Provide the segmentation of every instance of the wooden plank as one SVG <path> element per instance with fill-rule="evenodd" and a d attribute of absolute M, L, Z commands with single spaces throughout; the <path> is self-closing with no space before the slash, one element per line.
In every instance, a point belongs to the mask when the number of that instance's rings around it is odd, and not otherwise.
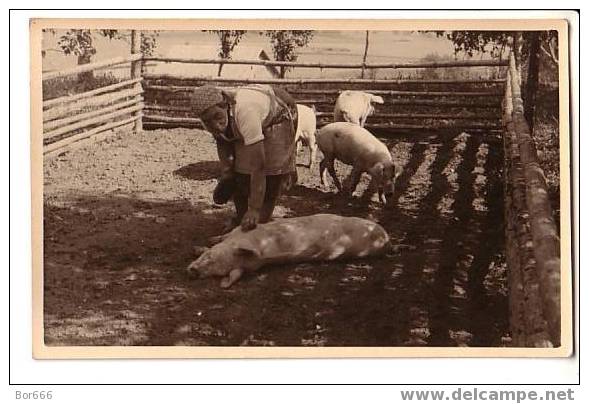
<path fill-rule="evenodd" d="M 44 145 L 43 152 L 44 155 L 55 150 L 57 150 L 78 141 L 89 137 L 107 130 L 115 128 L 135 121 L 137 117 L 131 117 L 125 119 L 113 122 L 108 123 L 84 132 L 71 136 L 45 146 Z"/>
<path fill-rule="evenodd" d="M 202 124 L 202 122 L 199 118 L 181 117 L 173 117 L 162 115 L 150 115 L 146 114 L 144 117 L 145 121 L 165 122 L 170 123 L 183 123 L 198 124 Z"/>
<path fill-rule="evenodd" d="M 373 63 L 369 64 L 355 63 L 331 63 L 309 62 L 273 61 L 267 60 L 245 59 L 240 60 L 236 59 L 215 59 L 193 58 L 175 58 L 154 56 L 144 58 L 145 61 L 153 61 L 169 63 L 210 64 L 230 64 L 251 65 L 274 66 L 283 66 L 305 68 L 315 68 L 326 69 L 331 68 L 360 69 L 364 68 L 369 69 L 379 69 L 390 68 L 394 69 L 437 68 L 485 67 L 502 66 L 508 66 L 507 60 L 472 60 L 441 62 L 394 63 Z"/>
<path fill-rule="evenodd" d="M 132 30 L 131 39 L 131 53 L 135 55 L 141 55 L 141 36 L 140 31 L 136 30 Z M 142 60 L 140 59 L 131 63 L 131 78 L 134 79 L 141 78 L 142 74 Z M 134 128 L 135 133 L 142 131 L 142 122 L 141 115 L 140 111 L 136 114 L 137 120 L 135 121 Z M 135 89 L 141 90 L 142 88 L 140 83 L 137 83 Z"/>
<path fill-rule="evenodd" d="M 495 97 L 502 96 L 504 93 L 500 91 L 425 91 L 412 91 L 390 90 L 355 89 L 352 91 L 360 91 L 376 95 L 393 96 L 419 96 L 423 95 L 428 96 L 450 96 L 483 97 L 490 96 Z M 288 88 L 287 90 L 291 95 L 302 94 L 338 95 L 345 90 L 339 89 L 326 89 L 322 90 L 299 88 Z"/>
<path fill-rule="evenodd" d="M 510 58 L 510 77 L 513 105 L 512 119 L 526 184 L 526 203 L 530 216 L 531 233 L 534 246 L 534 254 L 540 279 L 540 287 L 542 291 L 542 301 L 545 317 L 548 323 L 550 335 L 555 346 L 560 346 L 561 329 L 560 304 L 560 238 L 554 221 L 552 208 L 548 195 L 545 177 L 539 163 L 535 146 L 527 123 L 524 117 L 524 108 L 520 85 L 521 74 L 515 65 L 515 59 L 513 54 Z"/>
<path fill-rule="evenodd" d="M 69 132 L 89 126 L 104 122 L 117 117 L 140 111 L 143 107 L 143 102 L 138 102 L 140 103 L 135 102 L 134 105 L 109 113 L 105 114 L 68 125 L 61 127 L 49 132 L 43 134 L 43 140 L 51 140 L 51 139 Z"/>
<path fill-rule="evenodd" d="M 81 100 L 73 104 L 55 107 L 48 109 L 43 112 L 43 122 L 45 123 L 52 120 L 71 115 L 80 110 L 86 108 L 91 108 L 113 103 L 119 100 L 130 97 L 134 97 L 142 93 L 142 89 L 133 88 L 131 89 L 108 93 L 103 95 Z"/>
<path fill-rule="evenodd" d="M 121 131 L 131 131 L 133 128 L 133 123 L 131 122 L 96 134 L 88 138 L 83 139 L 44 154 L 43 157 L 45 161 L 49 160 L 65 152 L 71 152 L 94 143 L 100 142 L 109 138 Z"/>
<path fill-rule="evenodd" d="M 459 97 L 457 96 L 472 97 L 499 97 L 503 96 L 503 92 L 478 91 L 462 92 L 442 91 L 438 92 L 434 91 L 408 91 L 386 90 L 353 90 L 356 91 L 361 91 L 376 95 L 393 96 L 430 96 L 434 97 L 441 96 Z M 175 93 L 180 92 L 191 92 L 200 86 L 146 85 L 145 87 L 145 91 L 162 91 Z M 300 94 L 336 95 L 340 94 L 344 90 L 339 90 L 327 89 L 323 90 L 291 89 L 287 89 L 289 93 L 297 98 L 295 95 Z"/>
<path fill-rule="evenodd" d="M 472 119 L 473 120 L 480 120 L 484 119 L 489 120 L 497 120 L 501 117 L 498 115 L 475 115 L 453 114 L 421 114 L 417 113 L 413 114 L 378 113 L 374 113 L 376 114 L 370 115 L 368 119 L 380 118 L 399 119 L 443 119 L 466 120 Z M 324 117 L 333 118 L 333 113 L 331 112 L 316 112 L 316 116 L 320 118 Z"/>
<path fill-rule="evenodd" d="M 144 74 L 144 80 L 188 80 L 204 82 L 235 83 L 281 84 L 377 84 L 500 84 L 504 83 L 505 79 L 489 79 L 481 80 L 477 79 L 467 80 L 417 80 L 395 79 L 343 79 L 339 78 L 331 79 L 314 78 L 304 79 L 258 79 L 236 78 L 193 76 L 163 74 Z"/>
<path fill-rule="evenodd" d="M 142 101 L 143 101 L 143 97 L 138 96 L 134 98 L 120 103 L 118 103 L 99 109 L 80 114 L 68 116 L 68 117 L 56 120 L 50 121 L 43 126 L 44 133 L 59 127 L 75 122 L 80 121 L 91 118 L 114 111 L 118 109 L 137 104 Z"/>
<path fill-rule="evenodd" d="M 81 65 L 72 68 L 61 70 L 49 71 L 42 73 L 42 81 L 53 79 L 60 77 L 64 77 L 84 72 L 96 70 L 108 67 L 136 61 L 142 58 L 142 54 L 138 54 L 121 57 L 117 57 L 110 59 L 98 62 Z"/>
<path fill-rule="evenodd" d="M 124 87 L 133 85 L 139 83 L 142 79 L 141 77 L 133 79 L 127 80 L 107 86 L 99 88 L 89 91 L 69 96 L 51 99 L 43 102 L 43 108 L 45 109 L 51 107 L 55 105 L 67 103 L 75 101 L 80 99 L 87 98 L 97 95 L 112 91 Z"/>

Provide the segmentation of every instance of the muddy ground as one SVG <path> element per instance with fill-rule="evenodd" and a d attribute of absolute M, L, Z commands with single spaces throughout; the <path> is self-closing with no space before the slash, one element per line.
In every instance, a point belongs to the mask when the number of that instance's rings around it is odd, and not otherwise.
<path fill-rule="evenodd" d="M 211 138 L 202 131 L 189 129 L 147 131 L 138 135 L 126 133 L 44 162 L 44 304 L 45 342 L 49 345 L 183 345 L 372 346 L 502 346 L 508 339 L 505 267 L 503 263 L 502 164 L 501 146 L 467 134 L 451 133 L 421 137 L 418 141 L 409 137 L 397 137 L 386 142 L 402 172 L 397 183 L 396 205 L 385 211 L 377 201 L 359 198 L 366 182 L 365 178 L 352 201 L 342 200 L 333 187 L 321 188 L 317 170 L 299 166 L 299 184 L 280 200 L 275 216 L 298 216 L 324 212 L 373 218 L 383 225 L 402 250 L 393 256 L 337 263 L 303 264 L 268 268 L 241 280 L 229 290 L 220 289 L 218 279 L 189 280 L 183 271 L 193 257 L 193 245 L 210 245 L 209 238 L 219 235 L 232 213 L 232 206 L 214 206 L 211 195 L 217 173 L 216 152 Z M 337 171 L 342 178 L 350 169 L 340 165 Z M 307 163 L 306 149 L 297 161 Z"/>

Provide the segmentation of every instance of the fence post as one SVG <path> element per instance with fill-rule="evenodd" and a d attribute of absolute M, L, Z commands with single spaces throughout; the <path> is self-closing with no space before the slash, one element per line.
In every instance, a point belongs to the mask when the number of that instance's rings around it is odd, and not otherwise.
<path fill-rule="evenodd" d="M 131 53 L 134 54 L 141 53 L 141 36 L 140 31 L 136 30 L 131 30 Z M 141 78 L 142 74 L 142 67 L 143 59 L 131 63 L 131 79 L 137 78 Z M 142 112 L 140 109 L 136 114 L 137 119 L 135 120 L 134 127 L 134 132 L 137 133 L 143 131 L 142 118 Z M 143 85 L 139 82 L 134 86 L 141 90 Z"/>

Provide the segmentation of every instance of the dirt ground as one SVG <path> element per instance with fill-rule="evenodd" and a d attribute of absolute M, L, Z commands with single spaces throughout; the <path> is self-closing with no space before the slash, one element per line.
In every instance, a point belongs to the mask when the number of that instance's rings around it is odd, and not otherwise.
<path fill-rule="evenodd" d="M 403 170 L 398 180 L 395 207 L 385 210 L 376 200 L 368 201 L 359 197 L 368 182 L 364 179 L 352 202 L 337 195 L 334 187 L 321 188 L 317 170 L 299 166 L 299 184 L 281 199 L 274 216 L 299 216 L 325 212 L 373 218 L 384 226 L 394 242 L 403 246 L 399 253 L 388 257 L 320 264 L 302 264 L 268 268 L 241 280 L 229 290 L 219 288 L 219 279 L 192 280 L 183 271 L 194 258 L 193 246 L 210 245 L 210 237 L 218 235 L 232 214 L 233 205 L 215 206 L 211 197 L 217 173 L 216 151 L 212 139 L 205 132 L 189 129 L 147 131 L 137 135 L 126 133 L 44 162 L 44 304 L 45 342 L 49 345 L 110 345 L 423 346 L 502 346 L 509 342 L 505 267 L 503 262 L 502 147 L 467 134 L 451 133 L 420 137 L 419 141 L 404 136 L 386 140 L 395 161 Z M 340 165 L 337 171 L 341 179 L 350 169 Z M 307 149 L 297 160 L 307 163 Z"/>

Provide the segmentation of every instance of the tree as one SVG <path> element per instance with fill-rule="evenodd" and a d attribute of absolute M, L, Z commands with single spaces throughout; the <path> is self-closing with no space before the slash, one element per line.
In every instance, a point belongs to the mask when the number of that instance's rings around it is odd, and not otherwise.
<path fill-rule="evenodd" d="M 298 57 L 297 48 L 304 47 L 309 44 L 313 37 L 313 31 L 309 30 L 269 30 L 263 31 L 263 35 L 269 37 L 272 47 L 274 57 L 276 61 L 296 61 Z M 280 66 L 280 77 L 284 78 L 287 71 L 292 69 L 290 67 L 284 66 Z"/>
<path fill-rule="evenodd" d="M 220 44 L 218 55 L 221 59 L 231 59 L 231 55 L 234 49 L 238 44 L 242 38 L 246 34 L 246 30 L 208 30 L 207 32 L 211 32 L 216 34 L 219 38 Z M 220 62 L 218 70 L 218 76 L 221 76 L 221 72 L 224 65 Z"/>
<path fill-rule="evenodd" d="M 436 31 L 437 36 L 446 38 L 453 42 L 455 54 L 462 52 L 472 57 L 475 52 L 485 53 L 489 52 L 494 58 L 502 58 L 505 48 L 513 48 L 516 64 L 525 68 L 528 77 L 523 86 L 523 94 L 525 109 L 524 114 L 532 131 L 534 123 L 534 112 L 539 78 L 540 50 L 545 54 L 553 65 L 558 66 L 558 31 L 526 31 L 522 32 L 504 31 Z"/>
<path fill-rule="evenodd" d="M 96 49 L 94 43 L 94 35 L 97 34 L 102 36 L 111 40 L 121 40 L 130 41 L 130 33 L 111 29 L 94 30 L 84 29 L 69 29 L 60 37 L 57 45 L 64 54 L 77 56 L 77 61 L 78 65 L 86 64 L 91 62 L 92 58 L 96 53 Z M 143 55 L 148 56 L 152 54 L 157 44 L 156 39 L 159 34 L 157 30 L 149 33 L 142 33 L 141 46 L 141 51 Z M 80 81 L 93 80 L 93 71 L 81 73 L 78 77 Z M 57 33 L 54 29 L 46 32 Z"/>
<path fill-rule="evenodd" d="M 365 68 L 367 57 L 368 50 L 369 44 L 369 32 L 371 32 L 367 30 L 366 32 L 365 41 L 365 46 L 363 58 L 363 64 L 361 72 L 361 78 L 364 78 L 365 76 Z"/>

